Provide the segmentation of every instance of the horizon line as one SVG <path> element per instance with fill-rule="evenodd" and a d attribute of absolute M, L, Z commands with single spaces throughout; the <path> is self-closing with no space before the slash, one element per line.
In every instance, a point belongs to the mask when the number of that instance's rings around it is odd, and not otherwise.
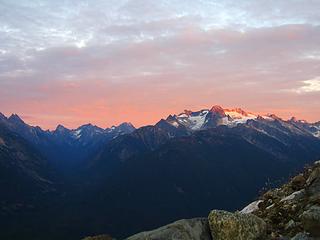
<path fill-rule="evenodd" d="M 155 124 L 163 119 L 165 119 L 170 116 L 177 116 L 188 111 L 193 112 L 197 112 L 207 110 L 211 111 L 210 110 L 214 107 L 221 107 L 225 112 L 225 110 L 229 110 L 230 111 L 239 109 L 249 114 L 252 114 L 258 116 L 256 117 L 263 116 L 271 116 L 273 115 L 283 121 L 288 121 L 294 119 L 296 119 L 296 121 L 305 122 L 311 124 L 318 123 L 320 120 L 313 121 L 309 121 L 304 119 L 299 119 L 294 116 L 292 116 L 288 118 L 284 118 L 280 116 L 277 114 L 272 113 L 262 114 L 257 114 L 251 111 L 243 110 L 244 109 L 240 107 L 232 108 L 225 108 L 220 105 L 214 105 L 210 108 L 203 108 L 199 110 L 193 111 L 194 110 L 185 109 L 178 114 L 170 114 L 166 116 L 168 117 L 163 118 L 163 117 L 158 120 L 154 123 L 144 124 L 138 125 L 134 124 L 130 121 L 124 121 L 119 123 L 115 123 L 110 125 L 106 127 L 102 127 L 97 124 L 93 122 L 84 122 L 80 124 L 75 127 L 66 127 L 65 124 L 61 123 L 62 122 L 56 124 L 55 127 L 50 128 L 42 126 L 40 125 L 42 124 L 37 124 L 29 123 L 24 114 L 20 114 L 15 112 L 10 114 L 4 114 L 4 113 L 0 111 L 0 116 L 1 114 L 7 119 L 8 119 L 13 116 L 17 116 L 26 124 L 32 127 L 38 127 L 42 129 L 44 131 L 54 131 L 60 126 L 61 126 L 69 130 L 76 130 L 83 126 L 88 125 L 92 125 L 94 126 L 105 130 L 113 127 L 117 127 L 124 123 L 130 124 L 136 129 L 138 129 L 142 127 L 151 126 L 155 125 Z"/>

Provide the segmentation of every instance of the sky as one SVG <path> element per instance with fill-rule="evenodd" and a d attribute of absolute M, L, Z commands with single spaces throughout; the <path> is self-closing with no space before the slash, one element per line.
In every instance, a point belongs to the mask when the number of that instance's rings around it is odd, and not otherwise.
<path fill-rule="evenodd" d="M 154 123 L 170 114 L 179 113 L 186 109 L 197 110 L 217 105 L 228 108 L 239 107 L 249 111 L 262 114 L 273 113 L 285 119 L 292 116 L 312 122 L 320 119 L 320 0 L 313 0 L 139 0 L 0 0 L 0 112 L 6 114 L 17 113 L 29 124 L 53 129 L 60 123 L 72 129 L 89 122 L 105 128 L 126 121 L 132 122 L 136 127 Z"/>

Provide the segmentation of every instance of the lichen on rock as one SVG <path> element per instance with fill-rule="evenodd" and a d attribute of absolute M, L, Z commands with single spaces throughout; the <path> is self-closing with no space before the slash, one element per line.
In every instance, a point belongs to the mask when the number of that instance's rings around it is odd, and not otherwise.
<path fill-rule="evenodd" d="M 213 239 L 218 240 L 252 240 L 265 239 L 267 227 L 265 222 L 260 218 L 252 214 L 246 214 L 238 212 L 232 213 L 226 211 L 218 210 L 212 210 L 208 218 L 210 228 Z"/>

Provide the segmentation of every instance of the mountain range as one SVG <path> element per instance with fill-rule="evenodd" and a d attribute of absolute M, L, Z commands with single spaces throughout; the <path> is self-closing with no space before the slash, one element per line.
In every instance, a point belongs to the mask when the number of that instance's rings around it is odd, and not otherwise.
<path fill-rule="evenodd" d="M 1 191 L 0 204 L 1 209 L 0 222 L 4 227 L 0 234 L 1 239 L 43 239 L 78 239 L 82 237 L 106 232 L 121 238 L 140 231 L 161 226 L 177 219 L 204 216 L 213 208 L 232 210 L 239 209 L 258 195 L 259 191 L 276 186 L 301 169 L 304 165 L 320 158 L 320 122 L 312 123 L 296 119 L 284 120 L 274 115 L 262 116 L 239 109 L 225 109 L 219 106 L 194 112 L 188 111 L 162 119 L 156 124 L 135 129 L 131 123 L 125 123 L 108 129 L 104 129 L 88 124 L 73 130 L 68 129 L 60 125 L 53 131 L 45 131 L 38 127 L 28 126 L 19 116 L 14 114 L 7 118 L 0 113 L 0 154 L 1 174 L 0 181 Z"/>
<path fill-rule="evenodd" d="M 57 161 L 57 167 L 61 164 L 65 167 L 65 164 L 78 163 L 85 158 L 90 156 L 101 146 L 120 135 L 133 132 L 135 129 L 133 125 L 129 123 L 123 123 L 118 126 L 113 126 L 110 128 L 104 129 L 91 124 L 86 124 L 81 126 L 76 129 L 69 129 L 59 124 L 56 129 L 52 131 L 45 131 L 38 127 L 34 127 L 27 124 L 17 115 L 13 114 L 7 118 L 2 114 L 0 116 L 0 124 L 23 138 L 31 144 L 48 159 L 52 161 Z"/>

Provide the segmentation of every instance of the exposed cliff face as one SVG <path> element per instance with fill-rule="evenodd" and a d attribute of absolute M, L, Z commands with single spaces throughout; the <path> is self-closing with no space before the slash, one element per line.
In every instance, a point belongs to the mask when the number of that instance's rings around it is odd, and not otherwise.
<path fill-rule="evenodd" d="M 212 240 L 274 240 L 278 239 L 287 240 L 315 240 L 320 239 L 320 161 L 318 161 L 312 166 L 306 167 L 302 173 L 294 177 L 286 184 L 281 187 L 269 191 L 264 194 L 256 201 L 250 204 L 242 210 L 234 213 L 218 210 L 212 210 L 207 218 L 201 218 L 185 220 L 181 220 L 149 232 L 142 232 L 126 239 L 129 240 L 144 240 L 148 239 L 153 240 Z"/>

